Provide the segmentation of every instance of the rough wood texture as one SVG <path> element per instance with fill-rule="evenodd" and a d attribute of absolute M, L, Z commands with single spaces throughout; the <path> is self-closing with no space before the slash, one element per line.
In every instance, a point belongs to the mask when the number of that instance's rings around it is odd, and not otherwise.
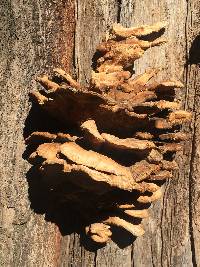
<path fill-rule="evenodd" d="M 70 0 L 30 1 L 3 0 L 1 4 L 1 37 L 2 56 L 0 72 L 3 78 L 1 82 L 1 160 L 0 164 L 1 182 L 0 200 L 1 204 L 1 223 L 0 234 L 1 245 L 0 266 L 7 266 L 156 266 L 200 266 L 200 249 L 199 238 L 200 234 L 199 171 L 199 110 L 200 101 L 199 97 L 200 73 L 199 66 L 200 60 L 199 51 L 200 47 L 199 26 L 199 4 L 197 0 L 153 1 L 146 0 L 142 1 L 134 0 L 108 1 Z M 91 59 L 97 45 L 104 37 L 104 33 L 117 21 L 126 26 L 145 24 L 149 24 L 160 21 L 167 21 L 169 25 L 166 34 L 170 42 L 162 47 L 150 49 L 135 65 L 135 70 L 138 75 L 148 67 L 165 67 L 165 76 L 180 79 L 186 84 L 185 92 L 180 94 L 179 98 L 183 99 L 183 106 L 194 113 L 192 124 L 187 130 L 190 134 L 190 139 L 184 152 L 176 156 L 180 166 L 180 170 L 175 179 L 168 181 L 165 187 L 162 201 L 153 205 L 151 212 L 151 218 L 144 227 L 149 230 L 145 236 L 134 241 L 131 245 L 127 246 L 129 240 L 124 240 L 124 250 L 120 249 L 114 242 L 95 252 L 91 252 L 81 244 L 78 233 L 67 235 L 68 228 L 64 227 L 71 214 L 63 220 L 59 213 L 55 214 L 53 203 L 49 203 L 47 197 L 38 186 L 37 179 L 30 185 L 30 173 L 26 175 L 30 165 L 22 157 L 25 150 L 24 137 L 33 130 L 43 130 L 48 127 L 48 122 L 44 123 L 45 118 L 31 109 L 31 116 L 27 116 L 31 106 L 28 100 L 28 94 L 36 85 L 34 79 L 44 69 L 49 70 L 50 66 L 61 67 L 67 71 L 74 73 L 81 82 L 87 82 L 89 78 Z M 32 118 L 41 117 L 41 125 L 36 124 Z"/>

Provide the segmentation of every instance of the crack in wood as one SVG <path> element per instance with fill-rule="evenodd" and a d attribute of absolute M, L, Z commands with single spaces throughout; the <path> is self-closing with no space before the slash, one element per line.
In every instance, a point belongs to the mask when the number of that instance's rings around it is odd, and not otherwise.
<path fill-rule="evenodd" d="M 194 237 L 193 224 L 193 164 L 195 156 L 196 146 L 196 142 L 195 138 L 196 134 L 196 124 L 195 122 L 197 118 L 197 115 L 195 110 L 196 104 L 196 90 L 195 88 L 194 103 L 193 109 L 194 119 L 194 126 L 192 138 L 191 156 L 190 160 L 189 177 L 189 225 L 190 239 L 192 258 L 192 263 L 194 267 L 196 267 L 197 266 L 196 253 Z"/>
<path fill-rule="evenodd" d="M 190 242 L 192 258 L 192 265 L 195 267 L 197 266 L 196 252 L 195 245 L 193 226 L 193 164 L 195 155 L 196 145 L 195 134 L 196 136 L 196 122 L 195 124 L 197 117 L 196 110 L 196 89 L 195 87 L 194 100 L 193 109 L 192 109 L 194 116 L 193 120 L 194 122 L 193 127 L 192 125 L 193 131 L 191 143 L 191 147 L 189 169 L 188 177 L 189 183 L 189 196 L 188 194 L 189 202 L 189 226 Z M 186 85 L 185 106 L 186 108 L 189 92 L 189 86 L 190 78 L 191 64 L 195 64 L 194 60 L 195 56 L 195 52 L 197 53 L 200 51 L 196 50 L 196 49 L 198 45 L 192 45 L 189 52 L 189 37 L 188 39 L 189 33 L 189 29 L 188 31 L 189 23 L 189 12 L 191 12 L 191 4 L 189 0 L 186 0 L 187 2 L 186 18 L 185 25 L 185 33 L 186 55 L 186 62 L 185 69 Z"/>
<path fill-rule="evenodd" d="M 117 21 L 119 24 L 121 16 L 122 0 L 117 0 L 117 8 L 118 6 L 117 13 Z"/>

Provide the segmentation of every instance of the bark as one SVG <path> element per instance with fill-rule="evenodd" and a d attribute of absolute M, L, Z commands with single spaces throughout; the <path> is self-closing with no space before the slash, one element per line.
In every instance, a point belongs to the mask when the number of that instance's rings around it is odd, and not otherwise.
<path fill-rule="evenodd" d="M 199 51 L 200 45 L 199 30 L 199 4 L 197 0 L 152 1 L 124 0 L 118 1 L 70 0 L 30 1 L 3 0 L 1 4 L 1 40 L 2 56 L 0 69 L 2 78 L 1 83 L 1 160 L 0 164 L 1 182 L 0 198 L 1 208 L 1 221 L 0 232 L 1 236 L 0 265 L 5 266 L 157 266 L 200 266 L 200 248 L 199 239 L 200 235 L 199 170 L 199 109 L 200 101 L 199 97 L 200 73 L 199 67 L 200 59 Z M 185 85 L 185 90 L 178 96 L 183 102 L 183 107 L 187 110 L 193 112 L 193 120 L 190 126 L 185 129 L 189 134 L 190 138 L 185 147 L 184 152 L 177 155 L 180 171 L 176 173 L 175 179 L 168 181 L 163 188 L 163 199 L 152 205 L 151 212 L 151 219 L 145 223 L 146 234 L 133 242 L 125 238 L 118 244 L 112 242 L 97 250 L 93 247 L 85 246 L 84 240 L 80 240 L 79 231 L 73 227 L 78 219 L 73 217 L 69 211 L 63 216 L 64 209 L 59 210 L 54 204 L 48 193 L 40 187 L 39 183 L 26 159 L 25 137 L 34 130 L 43 131 L 50 128 L 55 122 L 46 121 L 46 115 L 36 112 L 29 101 L 29 92 L 36 87 L 35 77 L 44 72 L 48 73 L 56 66 L 74 74 L 80 82 L 87 83 L 90 78 L 90 68 L 92 57 L 96 47 L 114 22 L 120 22 L 125 26 L 151 24 L 160 21 L 167 21 L 169 25 L 165 34 L 169 41 L 166 45 L 149 49 L 143 57 L 136 62 L 135 67 L 136 74 L 141 74 L 147 67 L 163 67 L 164 71 L 160 74 L 165 78 L 172 78 L 181 79 Z"/>

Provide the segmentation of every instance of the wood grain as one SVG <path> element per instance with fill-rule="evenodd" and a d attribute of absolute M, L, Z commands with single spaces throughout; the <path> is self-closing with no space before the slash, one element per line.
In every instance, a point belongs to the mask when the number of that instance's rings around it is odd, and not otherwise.
<path fill-rule="evenodd" d="M 2 0 L 0 9 L 1 35 L 1 64 L 0 69 L 1 77 L 0 100 L 1 124 L 0 133 L 1 150 L 0 173 L 1 182 L 0 201 L 1 222 L 0 227 L 0 266 L 96 266 L 134 266 L 138 267 L 169 266 L 200 266 L 200 197 L 199 175 L 200 169 L 200 122 L 199 112 L 200 100 L 199 96 L 200 80 L 200 52 L 200 9 L 198 0 L 156 0 L 152 1 L 124 0 L 63 0 L 37 1 L 29 0 Z M 146 234 L 134 241 L 123 239 L 120 245 L 123 249 L 113 242 L 94 252 L 83 246 L 78 233 L 67 235 L 67 231 L 62 231 L 57 219 L 54 219 L 54 208 L 48 203 L 48 210 L 38 202 L 47 203 L 48 198 L 38 186 L 37 179 L 33 180 L 34 175 L 26 175 L 30 167 L 23 155 L 25 150 L 24 137 L 35 127 L 48 127 L 48 122 L 44 122 L 40 114 L 32 111 L 28 93 L 37 86 L 34 79 L 39 73 L 50 72 L 55 67 L 61 67 L 75 75 L 83 83 L 88 83 L 90 76 L 91 61 L 96 46 L 105 36 L 114 22 L 121 22 L 124 26 L 128 26 L 152 23 L 163 20 L 169 22 L 165 35 L 169 41 L 166 45 L 148 50 L 143 58 L 137 61 L 135 68 L 137 75 L 149 67 L 160 67 L 164 68 L 159 78 L 178 78 L 186 84 L 185 88 L 178 96 L 182 101 L 184 108 L 193 112 L 193 120 L 190 126 L 184 128 L 191 136 L 183 152 L 176 156 L 181 170 L 176 173 L 175 179 L 167 182 L 163 189 L 163 199 L 154 204 L 151 209 L 151 219 L 144 223 Z M 37 201 L 33 201 L 33 193 L 34 197 Z"/>

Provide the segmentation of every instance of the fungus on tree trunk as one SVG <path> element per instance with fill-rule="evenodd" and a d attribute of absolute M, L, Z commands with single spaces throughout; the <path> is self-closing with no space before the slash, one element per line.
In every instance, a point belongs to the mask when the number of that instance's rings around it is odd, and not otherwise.
<path fill-rule="evenodd" d="M 74 127 L 77 136 L 72 136 L 67 132 L 54 134 L 46 132 L 34 132 L 26 139 L 27 143 L 39 144 L 37 148 L 28 158 L 41 172 L 45 182 L 50 185 L 52 189 L 62 188 L 60 194 L 63 199 L 72 203 L 80 212 L 86 222 L 86 232 L 95 242 L 106 243 L 112 235 L 112 226 L 122 227 L 135 236 L 143 235 L 144 231 L 140 223 L 141 219 L 148 217 L 148 211 L 144 205 L 159 199 L 162 195 L 160 181 L 165 179 L 172 178 L 172 171 L 178 167 L 173 158 L 174 153 L 182 148 L 182 142 L 188 137 L 180 131 L 180 125 L 191 120 L 191 114 L 180 109 L 180 103 L 175 101 L 175 88 L 184 88 L 182 83 L 174 80 L 149 83 L 149 80 L 157 75 L 159 69 L 149 69 L 143 74 L 133 78 L 132 68 L 135 60 L 141 57 L 148 48 L 162 44 L 166 41 L 160 38 L 148 42 L 146 36 L 159 32 L 165 28 L 165 23 L 158 23 L 151 26 L 146 25 L 138 28 L 125 28 L 118 24 L 114 24 L 111 39 L 104 42 L 97 47 L 99 57 L 95 63 L 95 67 L 92 71 L 91 83 L 86 87 L 82 86 L 63 70 L 55 69 L 52 77 L 43 76 L 37 79 L 43 87 L 40 91 L 33 91 L 32 95 L 34 99 L 41 107 L 67 127 Z"/>

